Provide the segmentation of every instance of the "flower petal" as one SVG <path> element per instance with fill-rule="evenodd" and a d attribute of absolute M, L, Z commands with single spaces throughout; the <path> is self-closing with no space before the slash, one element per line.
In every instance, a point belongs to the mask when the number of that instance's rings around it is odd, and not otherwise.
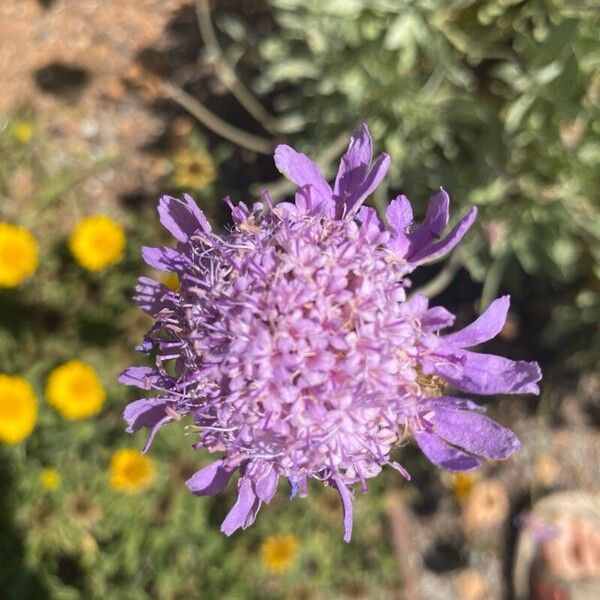
<path fill-rule="evenodd" d="M 269 503 L 277 491 L 277 486 L 279 477 L 274 469 L 270 469 L 263 477 L 258 480 L 255 487 L 258 498 L 265 503 Z"/>
<path fill-rule="evenodd" d="M 458 410 L 451 408 L 438 408 L 428 419 L 433 425 L 435 433 L 442 437 L 443 439 L 472 453 L 489 459 L 500 460 L 506 459 L 520 448 L 520 443 L 515 433 L 495 422 L 481 413 L 464 410 Z"/>
<path fill-rule="evenodd" d="M 169 377 L 162 375 L 154 368 L 141 366 L 130 367 L 124 370 L 117 380 L 122 384 L 135 386 L 141 389 L 149 390 L 158 387 L 164 388 L 169 387 L 173 384 L 173 380 Z"/>
<path fill-rule="evenodd" d="M 333 190 L 335 196 L 343 201 L 344 198 L 352 196 L 354 190 L 360 186 L 364 180 L 368 172 L 372 159 L 372 140 L 366 124 L 362 124 L 351 136 L 350 142 L 346 152 L 341 159 Z"/>
<path fill-rule="evenodd" d="M 351 539 L 353 523 L 353 500 L 351 492 L 345 484 L 338 478 L 334 478 L 333 485 L 338 491 L 342 503 L 343 513 L 344 529 L 345 531 L 343 539 L 346 543 L 349 543 Z"/>
<path fill-rule="evenodd" d="M 232 534 L 239 528 L 245 528 L 251 525 L 255 520 L 261 503 L 253 490 L 252 481 L 247 477 L 241 477 L 238 484 L 238 497 L 236 502 L 225 518 L 221 526 L 221 532 L 228 536 Z"/>
<path fill-rule="evenodd" d="M 426 311 L 424 315 L 420 319 L 421 325 L 425 331 L 437 331 L 451 326 L 454 322 L 455 316 L 443 307 L 432 307 Z"/>
<path fill-rule="evenodd" d="M 477 215 L 477 208 L 473 207 L 465 217 L 463 217 L 445 238 L 437 242 L 426 245 L 415 251 L 412 246 L 406 258 L 413 264 L 420 264 L 424 262 L 431 261 L 443 256 L 449 252 L 457 245 L 473 223 Z"/>
<path fill-rule="evenodd" d="M 211 228 L 205 216 L 196 203 L 189 195 L 184 194 L 184 202 L 178 199 L 167 195 L 163 196 L 160 200 L 158 206 L 159 219 L 163 226 L 176 238 L 182 242 L 187 242 L 194 233 L 199 229 L 205 232 L 210 232 Z"/>
<path fill-rule="evenodd" d="M 152 444 L 155 437 L 158 432 L 162 426 L 174 420 L 172 416 L 168 415 L 161 419 L 152 427 L 147 440 L 143 448 L 143 452 L 146 453 Z"/>
<path fill-rule="evenodd" d="M 184 271 L 189 262 L 188 258 L 178 250 L 168 247 L 152 247 L 142 246 L 142 255 L 145 262 L 150 266 L 161 270 L 175 272 L 180 272 Z"/>
<path fill-rule="evenodd" d="M 537 362 L 513 361 L 496 355 L 477 353 L 463 350 L 460 354 L 460 361 L 452 360 L 447 353 L 441 360 L 433 360 L 434 372 L 444 378 L 447 382 L 464 391 L 484 395 L 490 394 L 539 393 L 539 388 L 535 383 L 541 379 L 541 372 Z"/>
<path fill-rule="evenodd" d="M 199 496 L 204 495 L 216 495 L 223 491 L 226 487 L 232 475 L 232 472 L 224 469 L 222 460 L 218 460 L 200 469 L 195 473 L 186 481 L 186 485 L 192 493 Z"/>
<path fill-rule="evenodd" d="M 328 218 L 333 219 L 335 216 L 335 203 L 331 197 L 324 198 L 314 193 L 313 188 L 309 185 L 297 188 L 295 196 L 295 204 L 301 213 L 306 213 L 313 214 L 317 212 Z"/>
<path fill-rule="evenodd" d="M 451 334 L 444 336 L 444 341 L 460 348 L 471 347 L 489 340 L 495 337 L 501 330 L 506 320 L 508 311 L 510 304 L 510 297 L 507 295 L 493 301 L 486 310 L 472 323 L 461 330 Z"/>
<path fill-rule="evenodd" d="M 403 195 L 399 195 L 388 205 L 386 212 L 386 218 L 391 228 L 397 233 L 405 234 L 406 230 L 413 222 L 413 214 L 411 204 L 407 197 Z"/>
<path fill-rule="evenodd" d="M 146 399 L 142 399 L 129 403 L 125 408 L 123 416 L 128 425 L 126 431 L 130 433 L 137 431 L 143 427 L 154 427 L 165 415 L 165 409 L 168 404 L 168 400 L 164 398 L 150 398 Z"/>
<path fill-rule="evenodd" d="M 413 431 L 413 435 L 418 445 L 425 455 L 432 463 L 441 468 L 451 471 L 469 471 L 475 469 L 480 465 L 480 461 L 476 458 L 448 444 L 435 433 L 424 430 L 420 431 Z"/>
<path fill-rule="evenodd" d="M 140 277 L 135 288 L 134 300 L 142 310 L 154 317 L 166 306 L 173 303 L 169 299 L 170 290 L 164 285 L 148 277 Z"/>
<path fill-rule="evenodd" d="M 230 208 L 233 222 L 237 225 L 239 225 L 247 219 L 248 219 L 250 215 L 250 211 L 248 207 L 245 203 L 241 201 L 235 206 L 232 201 L 230 196 L 225 196 L 224 201 L 228 206 Z"/>
<path fill-rule="evenodd" d="M 433 241 L 439 239 L 447 224 L 449 217 L 449 196 L 442 187 L 429 201 L 426 214 L 422 224 L 417 227 L 409 236 L 411 244 L 410 255 L 413 255 L 430 246 Z"/>
<path fill-rule="evenodd" d="M 361 235 L 372 243 L 381 243 L 381 240 L 387 239 L 388 233 L 384 231 L 383 226 L 375 210 L 370 207 L 362 206 L 357 214 L 357 220 L 362 224 L 361 229 Z"/>
<path fill-rule="evenodd" d="M 303 154 L 298 152 L 286 145 L 280 145 L 275 149 L 274 158 L 277 169 L 288 179 L 298 186 L 311 185 L 317 195 L 326 200 L 332 196 L 332 191 L 329 185 L 324 178 L 316 164 Z"/>
<path fill-rule="evenodd" d="M 338 216 L 350 214 L 356 211 L 362 204 L 365 199 L 376 189 L 387 173 L 391 164 L 391 159 L 387 154 L 383 153 L 377 157 L 371 169 L 364 179 L 343 202 L 338 202 Z"/>
<path fill-rule="evenodd" d="M 446 396 L 441 396 L 428 400 L 426 404 L 426 409 L 432 408 L 431 409 L 436 410 L 439 408 L 444 409 L 451 408 L 472 410 L 470 411 L 485 412 L 487 407 L 478 404 L 467 398 L 462 398 Z"/>

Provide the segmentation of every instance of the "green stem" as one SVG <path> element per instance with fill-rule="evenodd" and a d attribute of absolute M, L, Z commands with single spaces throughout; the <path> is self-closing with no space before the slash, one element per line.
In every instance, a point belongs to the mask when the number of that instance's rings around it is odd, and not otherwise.
<path fill-rule="evenodd" d="M 490 267 L 486 276 L 481 294 L 479 310 L 481 314 L 486 309 L 497 294 L 499 288 L 505 271 L 510 258 L 509 252 L 505 252 L 496 258 Z"/>
<path fill-rule="evenodd" d="M 218 42 L 214 28 L 211 21 L 209 0 L 196 0 L 196 11 L 199 28 L 208 53 L 208 59 L 214 66 L 216 75 L 251 116 L 255 118 L 269 133 L 276 135 L 281 132 L 277 121 L 263 106 L 239 79 L 234 70 L 225 58 Z"/>

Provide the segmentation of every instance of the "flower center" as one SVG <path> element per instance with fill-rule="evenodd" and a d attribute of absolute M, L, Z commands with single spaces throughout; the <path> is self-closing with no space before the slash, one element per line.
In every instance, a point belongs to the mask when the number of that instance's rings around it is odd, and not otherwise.
<path fill-rule="evenodd" d="M 19 399 L 9 396 L 2 396 L 0 399 L 0 420 L 7 421 L 14 420 L 20 417 L 23 413 L 23 409 L 22 402 L 19 401 Z"/>
<path fill-rule="evenodd" d="M 4 267 L 17 268 L 20 266 L 21 260 L 21 254 L 20 250 L 17 246 L 10 244 L 4 244 L 0 246 L 0 262 Z"/>
<path fill-rule="evenodd" d="M 435 375 L 426 375 L 419 371 L 416 380 L 422 391 L 429 397 L 439 397 L 443 395 L 446 385 L 446 383 L 439 377 Z"/>

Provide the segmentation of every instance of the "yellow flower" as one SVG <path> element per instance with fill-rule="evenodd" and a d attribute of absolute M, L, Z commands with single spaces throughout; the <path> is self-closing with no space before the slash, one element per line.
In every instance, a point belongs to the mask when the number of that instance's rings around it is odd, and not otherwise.
<path fill-rule="evenodd" d="M 550 453 L 542 453 L 536 457 L 535 474 L 537 482 L 547 487 L 551 486 L 556 482 L 560 475 L 560 465 L 556 459 Z"/>
<path fill-rule="evenodd" d="M 279 572 L 288 568 L 294 560 L 299 547 L 299 540 L 295 535 L 291 534 L 270 536 L 261 544 L 260 551 L 263 564 L 268 571 L 275 572 Z"/>
<path fill-rule="evenodd" d="M 40 479 L 40 483 L 43 489 L 50 491 L 56 490 L 59 486 L 61 481 L 61 477 L 59 473 L 56 469 L 50 468 L 46 468 L 41 471 L 39 479 Z"/>
<path fill-rule="evenodd" d="M 22 120 L 16 120 L 11 123 L 10 131 L 12 138 L 18 142 L 25 144 L 31 140 L 33 136 L 34 132 L 34 127 L 32 123 L 28 121 Z"/>
<path fill-rule="evenodd" d="M 487 479 L 479 482 L 474 486 L 465 503 L 463 509 L 463 516 L 468 530 L 487 529 L 495 526 L 502 522 L 506 517 L 510 507 L 507 493 L 503 484 L 498 479 Z"/>
<path fill-rule="evenodd" d="M 36 240 L 29 231 L 21 227 L 8 223 L 0 222 L 0 287 L 16 287 L 35 272 L 38 264 L 38 249 Z"/>
<path fill-rule="evenodd" d="M 0 373 L 0 441 L 9 444 L 16 444 L 30 435 L 34 428 L 37 418 L 37 404 L 33 390 L 29 383 L 20 376 L 11 376 Z"/>
<path fill-rule="evenodd" d="M 180 283 L 179 284 L 179 279 L 176 273 L 169 273 L 163 280 L 163 284 L 170 290 L 175 292 L 178 291 Z"/>
<path fill-rule="evenodd" d="M 146 456 L 136 449 L 122 449 L 115 452 L 112 456 L 110 466 L 110 485 L 114 489 L 130 493 L 134 493 L 143 490 L 151 485 L 155 476 L 155 470 L 153 462 Z"/>
<path fill-rule="evenodd" d="M 452 487 L 456 501 L 460 503 L 465 501 L 470 494 L 477 480 L 477 476 L 469 472 L 460 472 L 452 474 Z"/>
<path fill-rule="evenodd" d="M 216 179 L 216 172 L 214 164 L 209 154 L 205 152 L 191 152 L 188 150 L 183 150 L 174 157 L 174 163 L 175 167 L 173 175 L 173 181 L 174 185 L 180 188 L 184 188 L 200 190 Z"/>
<path fill-rule="evenodd" d="M 456 584 L 458 589 L 459 595 L 458 597 L 464 600 L 484 600 L 485 598 L 489 598 L 489 591 L 484 576 L 479 572 L 473 569 L 465 569 L 459 573 L 456 579 Z"/>
<path fill-rule="evenodd" d="M 69 239 L 69 249 L 79 264 L 90 271 L 99 271 L 120 261 L 123 257 L 126 240 L 123 228 L 111 218 L 105 215 L 94 215 L 82 219 L 76 226 Z"/>
<path fill-rule="evenodd" d="M 97 414 L 101 409 L 105 400 L 106 394 L 101 382 L 96 373 L 90 366 L 80 360 L 71 360 L 55 368 L 49 375 L 46 390 L 48 402 L 53 407 L 64 417 L 71 420 L 83 419 Z"/>

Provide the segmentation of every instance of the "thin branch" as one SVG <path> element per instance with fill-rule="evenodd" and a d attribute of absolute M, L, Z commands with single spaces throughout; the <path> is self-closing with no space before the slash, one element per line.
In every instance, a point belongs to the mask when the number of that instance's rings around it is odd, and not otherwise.
<path fill-rule="evenodd" d="M 412 560 L 416 553 L 412 540 L 414 539 L 411 524 L 413 518 L 400 492 L 392 491 L 384 499 L 389 526 L 389 530 L 395 557 L 401 576 L 401 590 L 399 596 L 403 600 L 418 600 L 419 596 L 418 589 L 417 573 Z"/>
<path fill-rule="evenodd" d="M 479 305 L 480 314 L 486 309 L 497 294 L 499 288 L 506 268 L 509 262 L 509 254 L 506 250 L 504 253 L 496 258 L 488 270 L 484 282 Z"/>
<path fill-rule="evenodd" d="M 430 299 L 435 297 L 444 291 L 451 283 L 462 265 L 462 253 L 460 249 L 457 249 L 452 255 L 449 260 L 439 273 L 430 281 L 413 292 L 425 295 L 426 297 Z"/>
<path fill-rule="evenodd" d="M 173 100 L 204 125 L 212 131 L 223 138 L 239 146 L 257 153 L 269 155 L 273 153 L 274 143 L 264 138 L 250 134 L 235 127 L 221 119 L 204 106 L 201 102 L 179 87 L 172 83 L 164 82 L 162 88 L 166 96 Z"/>
<path fill-rule="evenodd" d="M 217 76 L 249 114 L 257 120 L 266 130 L 275 135 L 280 133 L 280 128 L 276 120 L 264 107 L 238 78 L 234 70 L 225 58 L 217 39 L 211 20 L 209 0 L 196 0 L 196 11 L 199 28 L 208 53 L 208 59 L 215 67 L 215 72 Z"/>

